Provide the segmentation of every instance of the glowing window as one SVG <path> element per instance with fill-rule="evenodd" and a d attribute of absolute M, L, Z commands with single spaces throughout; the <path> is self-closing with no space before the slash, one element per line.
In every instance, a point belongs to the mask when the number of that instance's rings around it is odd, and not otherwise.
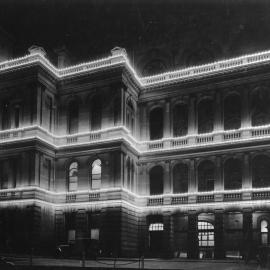
<path fill-rule="evenodd" d="M 101 165 L 101 160 L 99 159 L 95 159 L 97 160 L 93 161 L 91 171 L 91 188 L 94 189 L 100 189 L 101 185 L 101 174 L 102 170 Z"/>
<path fill-rule="evenodd" d="M 74 243 L 76 238 L 76 231 L 74 230 L 68 230 L 68 243 Z"/>
<path fill-rule="evenodd" d="M 78 180 L 78 163 L 76 162 L 74 162 L 70 164 L 69 169 L 68 189 L 69 191 L 73 191 L 77 190 Z"/>
<path fill-rule="evenodd" d="M 214 245 L 214 227 L 211 223 L 203 221 L 199 221 L 198 224 L 198 234 L 199 246 L 202 247 L 213 247 Z"/>
<path fill-rule="evenodd" d="M 91 233 L 90 231 L 91 237 L 90 235 L 91 239 L 95 240 L 99 240 L 99 236 L 100 232 L 98 228 L 91 229 Z"/>
<path fill-rule="evenodd" d="M 268 243 L 268 221 L 266 220 L 262 220 L 260 224 L 261 226 L 260 231 L 261 229 L 261 242 L 263 245 L 267 245 Z"/>
<path fill-rule="evenodd" d="M 163 231 L 164 229 L 164 225 L 161 223 L 153 223 L 149 225 L 149 231 Z"/>

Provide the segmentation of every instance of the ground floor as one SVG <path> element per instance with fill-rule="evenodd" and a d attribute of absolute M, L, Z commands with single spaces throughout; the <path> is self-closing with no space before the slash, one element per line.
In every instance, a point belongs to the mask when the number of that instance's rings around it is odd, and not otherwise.
<path fill-rule="evenodd" d="M 31 264 L 31 269 L 36 270 L 46 269 L 47 270 L 80 269 L 84 265 L 88 269 L 115 269 L 113 268 L 122 269 L 160 269 L 172 269 L 191 270 L 195 269 L 206 270 L 248 270 L 269 269 L 270 265 L 270 258 L 264 267 L 254 260 L 247 263 L 240 260 L 194 260 L 172 259 L 149 259 L 145 258 L 143 261 L 138 258 L 118 258 L 117 260 L 101 258 L 97 260 L 87 260 L 83 261 L 80 259 L 60 259 L 33 257 L 30 261 L 28 257 L 21 257 L 7 256 L 6 261 L 11 262 L 16 265 L 16 269 L 28 269 Z"/>
<path fill-rule="evenodd" d="M 256 209 L 250 208 L 215 209 L 211 211 L 200 211 L 196 210 L 182 211 L 163 211 L 157 208 L 147 212 L 140 212 L 121 206 L 102 206 L 89 208 L 83 206 L 56 208 L 52 206 L 35 204 L 31 205 L 10 205 L 0 209 L 0 252 L 9 253 L 28 253 L 57 255 L 67 257 L 81 256 L 83 252 L 86 256 L 121 257 L 138 257 L 143 256 L 148 257 L 206 259 L 222 259 L 226 258 L 237 259 L 248 257 L 255 257 L 263 248 L 268 246 L 270 242 L 269 226 L 270 222 L 270 209 L 261 207 Z"/>

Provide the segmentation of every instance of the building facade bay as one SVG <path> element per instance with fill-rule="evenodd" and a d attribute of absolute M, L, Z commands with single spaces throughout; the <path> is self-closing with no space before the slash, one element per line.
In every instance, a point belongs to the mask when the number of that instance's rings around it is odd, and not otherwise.
<path fill-rule="evenodd" d="M 38 253 L 52 252 L 58 245 L 68 245 L 73 255 L 80 254 L 84 250 L 90 254 L 95 249 L 101 256 L 127 256 L 210 258 L 241 257 L 253 248 L 269 244 L 270 202 L 270 113 L 269 109 L 270 95 L 269 67 L 270 63 L 270 51 L 153 76 L 140 78 L 130 64 L 124 49 L 116 48 L 112 50 L 112 55 L 100 60 L 60 69 L 53 66 L 40 48 L 32 48 L 29 54 L 24 57 L 0 63 L 0 148 L 0 251 L 19 252 L 32 248 Z"/>

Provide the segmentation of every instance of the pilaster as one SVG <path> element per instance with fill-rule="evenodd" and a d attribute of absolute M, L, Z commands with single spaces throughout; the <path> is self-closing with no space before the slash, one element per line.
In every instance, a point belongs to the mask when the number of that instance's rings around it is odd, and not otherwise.
<path fill-rule="evenodd" d="M 170 118 L 171 120 L 170 113 L 170 100 L 166 100 L 164 114 L 164 137 L 167 138 L 171 136 L 170 121 L 171 123 Z"/>

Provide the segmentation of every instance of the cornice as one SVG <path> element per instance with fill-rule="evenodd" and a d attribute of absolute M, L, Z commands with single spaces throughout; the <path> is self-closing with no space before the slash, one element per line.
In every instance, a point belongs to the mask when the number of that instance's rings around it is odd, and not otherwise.
<path fill-rule="evenodd" d="M 105 58 L 94 61 L 83 63 L 65 68 L 56 68 L 42 53 L 32 53 L 23 57 L 3 62 L 0 63 L 0 73 L 9 72 L 35 65 L 39 65 L 44 68 L 53 76 L 58 80 L 62 80 L 83 75 L 118 67 L 123 66 L 136 85 L 142 89 L 147 89 L 164 85 L 186 81 L 191 81 L 195 79 L 208 78 L 212 76 L 219 76 L 220 74 L 231 73 L 237 71 L 245 71 L 249 68 L 261 67 L 270 63 L 270 51 L 265 51 L 257 53 L 215 62 L 203 65 L 195 66 L 146 77 L 139 77 L 136 71 L 131 64 L 126 54 L 121 52 Z"/>

